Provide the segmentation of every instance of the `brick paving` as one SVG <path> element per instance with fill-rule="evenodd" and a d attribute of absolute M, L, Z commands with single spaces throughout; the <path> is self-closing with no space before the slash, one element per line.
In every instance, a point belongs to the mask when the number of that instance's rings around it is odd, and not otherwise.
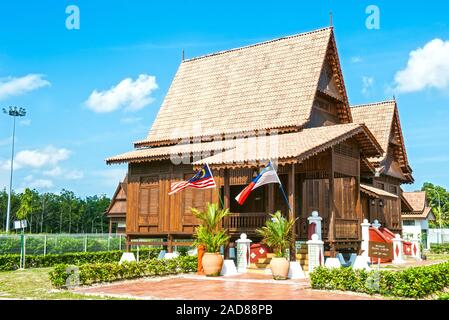
<path fill-rule="evenodd" d="M 130 297 L 140 299 L 199 300 L 357 300 L 380 299 L 370 296 L 347 292 L 334 292 L 311 290 L 308 279 L 296 280 L 274 281 L 270 275 L 254 274 L 243 274 L 239 276 L 210 278 L 203 276 L 191 275 L 154 279 L 142 279 L 111 284 L 80 288 L 74 291 L 79 293 L 120 297 Z"/>

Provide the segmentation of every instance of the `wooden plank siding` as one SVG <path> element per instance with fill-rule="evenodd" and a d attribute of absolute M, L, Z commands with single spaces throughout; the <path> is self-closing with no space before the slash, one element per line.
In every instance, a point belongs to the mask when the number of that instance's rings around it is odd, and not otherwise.
<path fill-rule="evenodd" d="M 219 203 L 219 189 L 225 205 L 231 209 L 232 215 L 225 223 L 234 238 L 242 232 L 246 232 L 256 240 L 254 230 L 262 225 L 270 213 L 280 209 L 284 215 L 289 216 L 287 203 L 281 192 L 279 185 L 274 184 L 261 187 L 251 194 L 244 206 L 237 205 L 234 198 L 251 180 L 257 172 L 258 168 L 222 169 L 212 169 L 218 188 L 202 190 L 188 188 L 171 196 L 168 195 L 171 182 L 189 179 L 194 173 L 192 165 L 174 165 L 167 161 L 133 163 L 129 165 L 127 220 L 127 234 L 133 238 L 159 236 L 169 239 L 176 237 L 190 238 L 199 222 L 192 214 L 191 208 L 204 209 L 207 202 Z M 307 219 L 313 211 L 318 211 L 323 220 L 323 237 L 326 241 L 334 243 L 336 248 L 342 245 L 339 241 L 360 241 L 360 223 L 363 217 L 358 185 L 360 177 L 360 153 L 356 144 L 350 140 L 331 149 L 326 150 L 297 164 L 279 165 L 278 172 L 294 214 L 289 217 L 299 217 L 295 231 L 297 240 L 307 240 Z"/>

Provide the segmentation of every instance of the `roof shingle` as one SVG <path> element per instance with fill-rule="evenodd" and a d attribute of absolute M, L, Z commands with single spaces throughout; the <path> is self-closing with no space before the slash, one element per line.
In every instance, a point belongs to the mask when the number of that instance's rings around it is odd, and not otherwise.
<path fill-rule="evenodd" d="M 183 61 L 179 68 L 146 140 L 136 142 L 136 144 L 172 141 L 177 139 L 276 128 L 295 126 L 303 126 L 309 119 L 318 82 L 332 32 L 332 27 L 282 38 L 240 48 Z"/>

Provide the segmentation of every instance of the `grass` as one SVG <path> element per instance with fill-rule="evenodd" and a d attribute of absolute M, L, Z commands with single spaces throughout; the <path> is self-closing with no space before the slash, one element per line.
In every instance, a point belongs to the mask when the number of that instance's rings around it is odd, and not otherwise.
<path fill-rule="evenodd" d="M 52 268 L 40 268 L 36 269 L 32 269 L 12 271 L 0 272 L 0 299 L 27 299 L 50 300 L 99 300 L 112 299 L 114 298 L 77 294 L 67 290 L 57 290 L 53 288 L 50 282 L 48 273 Z"/>
<path fill-rule="evenodd" d="M 445 260 L 445 261 L 449 260 L 449 254 L 442 254 L 430 253 L 426 253 L 427 259 L 428 260 Z"/>

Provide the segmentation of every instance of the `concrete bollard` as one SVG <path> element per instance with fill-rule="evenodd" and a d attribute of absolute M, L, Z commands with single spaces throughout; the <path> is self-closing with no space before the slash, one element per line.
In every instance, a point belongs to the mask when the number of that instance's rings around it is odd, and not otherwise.
<path fill-rule="evenodd" d="M 318 236 L 318 240 L 322 240 L 322 219 L 319 215 L 317 211 L 313 211 L 310 217 L 307 218 L 309 223 L 309 225 L 313 223 L 315 223 L 316 227 L 315 232 Z"/>
<path fill-rule="evenodd" d="M 307 241 L 308 249 L 308 271 L 311 272 L 316 268 L 324 265 L 324 243 L 321 239 L 320 241 L 317 234 L 313 234 L 311 240 Z"/>
<path fill-rule="evenodd" d="M 240 273 L 246 273 L 249 266 L 250 247 L 252 240 L 248 239 L 246 234 L 244 233 L 243 232 L 238 240 L 236 240 L 237 246 L 237 271 Z"/>
<path fill-rule="evenodd" d="M 396 234 L 394 239 L 392 240 L 393 244 L 393 256 L 394 254 L 393 264 L 400 264 L 405 263 L 404 259 L 403 258 L 403 238 L 402 240 L 399 234 Z"/>
<path fill-rule="evenodd" d="M 361 225 L 362 242 L 361 244 L 362 256 L 366 258 L 367 261 L 369 261 L 368 252 L 369 254 L 369 229 L 371 225 L 366 218 Z"/>

